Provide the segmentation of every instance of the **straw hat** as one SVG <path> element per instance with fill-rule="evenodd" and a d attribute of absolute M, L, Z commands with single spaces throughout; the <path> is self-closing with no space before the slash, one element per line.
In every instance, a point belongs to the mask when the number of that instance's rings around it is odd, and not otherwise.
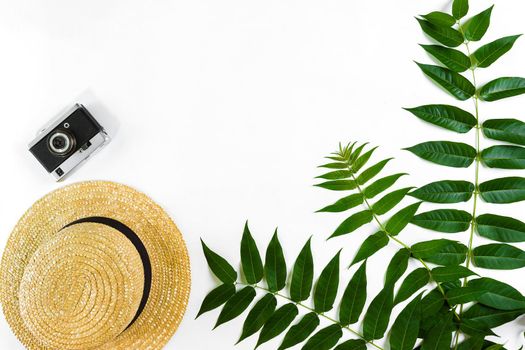
<path fill-rule="evenodd" d="M 147 196 L 121 184 L 98 181 L 73 184 L 52 192 L 35 203 L 19 221 L 9 239 L 2 258 L 0 273 L 0 299 L 6 319 L 19 340 L 29 349 L 161 349 L 175 332 L 185 312 L 190 290 L 190 266 L 186 247 L 180 232 L 166 213 Z"/>

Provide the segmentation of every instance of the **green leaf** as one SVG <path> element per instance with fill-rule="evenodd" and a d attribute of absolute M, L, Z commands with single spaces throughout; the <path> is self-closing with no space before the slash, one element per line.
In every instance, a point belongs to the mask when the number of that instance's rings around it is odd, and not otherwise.
<path fill-rule="evenodd" d="M 463 30 L 465 38 L 470 41 L 478 41 L 484 36 L 487 31 L 490 24 L 491 14 L 493 9 L 493 5 L 491 7 L 484 11 L 474 16 L 462 25 Z"/>
<path fill-rule="evenodd" d="M 484 337 L 478 336 L 474 337 L 471 337 L 460 343 L 458 347 L 458 350 L 482 350 L 483 345 L 484 341 Z"/>
<path fill-rule="evenodd" d="M 525 308 L 525 297 L 518 291 L 509 285 L 493 279 L 484 277 L 484 278 L 473 279 L 468 282 L 468 286 L 480 290 L 484 290 L 486 293 L 479 298 L 479 303 L 501 310 L 516 310 Z"/>
<path fill-rule="evenodd" d="M 302 348 L 302 350 L 328 350 L 334 347 L 342 336 L 343 335 L 341 327 L 336 324 L 334 324 L 322 329 L 309 339 L 306 344 Z"/>
<path fill-rule="evenodd" d="M 452 339 L 452 334 L 454 327 L 452 321 L 453 313 L 448 313 L 445 317 L 441 318 L 437 324 L 430 330 L 424 339 L 422 345 L 421 350 L 436 350 L 449 349 Z"/>
<path fill-rule="evenodd" d="M 336 171 L 329 172 L 322 175 L 315 177 L 318 178 L 329 180 L 336 180 L 345 179 L 351 177 L 353 174 L 353 172 L 349 170 L 334 170 Z"/>
<path fill-rule="evenodd" d="M 452 209 L 438 209 L 436 210 L 430 211 L 419 214 L 413 217 L 411 223 L 424 228 L 445 233 L 453 233 L 466 231 L 470 226 L 473 217 L 467 211 Z"/>
<path fill-rule="evenodd" d="M 350 158 L 349 156 L 349 161 L 350 163 L 354 163 L 357 160 L 361 153 L 364 148 L 368 143 L 364 143 L 361 145 L 352 152 Z"/>
<path fill-rule="evenodd" d="M 362 244 L 357 252 L 355 257 L 350 265 L 351 266 L 359 262 L 368 258 L 387 245 L 389 241 L 388 235 L 384 231 L 379 231 L 374 234 L 370 235 Z"/>
<path fill-rule="evenodd" d="M 456 203 L 468 201 L 472 196 L 475 186 L 471 183 L 467 181 L 462 181 L 444 180 L 442 181 L 433 182 L 412 191 L 409 195 L 424 201 L 435 203 Z"/>
<path fill-rule="evenodd" d="M 319 276 L 314 293 L 314 303 L 316 312 L 321 313 L 331 310 L 336 297 L 339 284 L 339 263 L 341 250 L 339 251 L 326 266 Z"/>
<path fill-rule="evenodd" d="M 483 163 L 487 166 L 491 168 L 510 169 L 525 169 L 525 148 L 520 146 L 500 145 L 496 145 L 498 146 L 493 146 L 486 149 L 481 152 L 481 159 Z"/>
<path fill-rule="evenodd" d="M 348 284 L 343 296 L 339 313 L 339 321 L 342 326 L 347 326 L 357 322 L 361 314 L 366 301 L 367 293 L 366 289 L 367 285 L 366 268 L 366 260 L 356 272 Z"/>
<path fill-rule="evenodd" d="M 472 97 L 476 93 L 476 89 L 472 83 L 468 79 L 457 73 L 449 69 L 438 66 L 423 64 L 416 62 L 416 63 L 423 72 L 426 75 L 430 78 L 437 84 L 447 91 L 453 96 L 459 100 L 464 101 Z"/>
<path fill-rule="evenodd" d="M 352 165 L 352 170 L 357 173 L 368 161 L 372 155 L 373 153 L 377 148 L 378 147 L 374 147 L 358 158 L 355 161 Z"/>
<path fill-rule="evenodd" d="M 476 50 L 473 55 L 477 67 L 483 68 L 487 68 L 491 65 L 512 48 L 515 42 L 521 35 L 510 36 L 501 38 L 483 46 Z"/>
<path fill-rule="evenodd" d="M 237 317 L 245 311 L 254 299 L 256 295 L 255 288 L 248 286 L 239 291 L 228 300 L 221 311 L 217 321 L 214 327 L 214 329 L 223 324 Z"/>
<path fill-rule="evenodd" d="M 341 223 L 338 227 L 329 238 L 333 238 L 350 233 L 354 231 L 360 227 L 368 223 L 373 220 L 373 213 L 369 210 L 366 210 L 359 212 L 352 215 Z"/>
<path fill-rule="evenodd" d="M 519 177 L 506 177 L 504 178 L 500 178 L 484 182 L 479 185 L 480 195 L 483 200 L 489 203 L 511 203 L 525 200 L 525 178 Z"/>
<path fill-rule="evenodd" d="M 437 282 L 449 282 L 453 281 L 470 276 L 475 275 L 475 273 L 463 266 L 448 266 L 444 267 L 437 267 L 433 269 L 431 273 L 433 278 Z"/>
<path fill-rule="evenodd" d="M 433 315 L 439 312 L 443 305 L 444 305 L 445 301 L 444 297 L 441 291 L 437 287 L 431 291 L 422 299 L 421 304 L 421 312 L 423 316 L 428 317 L 428 315 Z"/>
<path fill-rule="evenodd" d="M 370 340 L 383 338 L 385 332 L 388 326 L 389 321 L 393 306 L 393 286 L 385 286 L 372 301 L 369 306 L 363 321 L 363 334 L 365 339 Z"/>
<path fill-rule="evenodd" d="M 227 302 L 235 293 L 235 286 L 232 284 L 223 284 L 211 291 L 204 299 L 201 306 L 196 318 L 205 313 L 215 309 L 220 306 Z"/>
<path fill-rule="evenodd" d="M 402 248 L 393 256 L 387 268 L 385 280 L 385 286 L 392 285 L 396 283 L 406 270 L 408 265 L 408 261 L 410 257 L 410 252 L 407 248 Z"/>
<path fill-rule="evenodd" d="M 476 266 L 483 268 L 506 270 L 517 269 L 525 266 L 525 252 L 519 248 L 506 244 L 489 244 L 476 247 L 473 251 L 473 261 Z"/>
<path fill-rule="evenodd" d="M 421 301 L 421 295 L 419 295 L 410 302 L 400 313 L 392 325 L 389 342 L 391 350 L 411 350 L 413 349 L 417 339 L 420 325 L 421 313 L 420 303 Z"/>
<path fill-rule="evenodd" d="M 318 166 L 319 168 L 334 169 L 347 169 L 348 167 L 348 165 L 344 162 L 336 161 L 338 162 L 334 162 L 325 164 Z"/>
<path fill-rule="evenodd" d="M 424 268 L 418 268 L 410 273 L 405 279 L 401 285 L 395 297 L 394 301 L 394 305 L 396 305 L 410 297 L 420 289 L 424 287 L 430 280 L 430 276 L 428 271 Z"/>
<path fill-rule="evenodd" d="M 448 105 L 438 104 L 433 105 L 428 105 L 412 108 L 407 108 L 405 109 L 417 117 L 425 121 L 441 127 L 450 130 L 460 133 L 465 133 L 469 131 L 477 124 L 477 120 L 472 114 L 457 107 Z"/>
<path fill-rule="evenodd" d="M 454 18 L 458 20 L 462 18 L 468 13 L 469 7 L 468 0 L 454 0 L 453 2 L 452 9 L 452 13 L 454 17 Z"/>
<path fill-rule="evenodd" d="M 353 180 L 335 180 L 331 181 L 327 181 L 319 184 L 317 184 L 315 186 L 330 190 L 337 191 L 341 191 L 352 190 L 356 188 L 356 182 Z"/>
<path fill-rule="evenodd" d="M 286 330 L 290 324 L 291 324 L 298 314 L 298 310 L 296 305 L 292 303 L 288 303 L 276 310 L 274 313 L 264 325 L 260 333 L 257 343 L 256 348 L 268 341 L 276 337 Z"/>
<path fill-rule="evenodd" d="M 480 89 L 479 95 L 482 100 L 490 102 L 506 98 L 520 95 L 525 93 L 525 78 L 517 77 L 502 77 L 489 82 Z"/>
<path fill-rule="evenodd" d="M 311 248 L 311 239 L 309 239 L 300 252 L 294 264 L 290 288 L 290 293 L 291 299 L 295 302 L 300 302 L 309 298 L 313 283 L 313 278 L 314 270 L 312 253 Z"/>
<path fill-rule="evenodd" d="M 482 130 L 485 136 L 491 139 L 509 142 L 521 145 L 525 145 L 525 123 L 519 120 L 515 119 L 492 119 L 484 122 Z"/>
<path fill-rule="evenodd" d="M 247 222 L 244 228 L 243 236 L 241 242 L 241 259 L 243 271 L 246 278 L 246 281 L 250 284 L 255 284 L 261 281 L 264 274 L 263 265 L 256 243 L 251 234 Z"/>
<path fill-rule="evenodd" d="M 256 303 L 254 307 L 250 311 L 243 325 L 242 333 L 239 340 L 238 339 L 237 344 L 252 335 L 259 331 L 272 315 L 276 309 L 277 301 L 273 294 L 268 293 Z"/>
<path fill-rule="evenodd" d="M 265 265 L 264 268 L 265 278 L 268 288 L 271 292 L 277 292 L 281 290 L 286 286 L 287 272 L 286 263 L 283 251 L 277 235 L 277 230 L 276 230 L 270 242 L 266 251 Z"/>
<path fill-rule="evenodd" d="M 422 17 L 431 23 L 438 26 L 446 26 L 450 27 L 454 25 L 456 22 L 455 18 L 448 14 L 443 12 L 435 11 L 426 15 L 420 16 Z"/>
<path fill-rule="evenodd" d="M 446 46 L 451 47 L 456 47 L 460 45 L 465 41 L 461 33 L 454 29 L 449 27 L 441 26 L 433 24 L 431 22 L 417 18 L 416 18 L 423 32 L 438 42 Z"/>
<path fill-rule="evenodd" d="M 406 227 L 408 223 L 410 223 L 422 202 L 417 202 L 406 207 L 402 209 L 392 216 L 387 223 L 385 227 L 386 231 L 389 235 L 394 236 L 398 234 Z"/>
<path fill-rule="evenodd" d="M 380 215 L 387 213 L 389 211 L 402 201 L 402 200 L 406 195 L 413 187 L 406 187 L 408 188 L 403 188 L 392 192 L 384 196 L 379 200 L 372 205 L 372 210 L 375 214 Z"/>
<path fill-rule="evenodd" d="M 338 345 L 334 350 L 365 350 L 367 349 L 365 341 L 360 339 L 353 339 L 346 341 Z"/>
<path fill-rule="evenodd" d="M 513 310 L 500 310 L 479 304 L 475 304 L 467 310 L 463 315 L 464 319 L 478 322 L 489 328 L 494 328 L 504 324 L 513 320 L 525 313 L 525 309 Z"/>
<path fill-rule="evenodd" d="M 283 341 L 278 350 L 283 350 L 294 346 L 302 342 L 307 339 L 320 324 L 319 318 L 315 312 L 310 312 L 303 317 L 298 323 L 290 328 L 286 334 Z"/>
<path fill-rule="evenodd" d="M 215 276 L 225 284 L 233 284 L 237 278 L 237 274 L 231 265 L 223 258 L 211 250 L 207 246 L 201 238 L 201 243 L 208 265 Z"/>
<path fill-rule="evenodd" d="M 432 162 L 438 164 L 451 167 L 466 168 L 472 164 L 476 156 L 476 150 L 468 144 L 448 141 L 432 141 L 428 142 L 425 142 L 405 149 L 424 159 Z"/>
<path fill-rule="evenodd" d="M 381 172 L 381 171 L 392 158 L 388 158 L 377 163 L 365 170 L 357 177 L 357 182 L 360 186 L 364 184 Z"/>
<path fill-rule="evenodd" d="M 423 49 L 438 60 L 448 68 L 455 72 L 464 72 L 471 67 L 472 64 L 470 58 L 460 51 L 454 49 L 448 48 L 438 45 L 420 45 Z"/>
<path fill-rule="evenodd" d="M 443 251 L 443 249 L 456 243 L 458 243 L 450 240 L 444 239 L 438 239 L 434 240 L 420 242 L 415 244 L 411 247 L 412 255 L 417 258 L 426 258 L 434 255 L 439 253 Z"/>
<path fill-rule="evenodd" d="M 408 174 L 404 173 L 400 173 L 388 176 L 387 176 L 377 180 L 370 185 L 364 190 L 364 194 L 366 198 L 373 198 L 378 194 L 384 191 L 390 187 L 401 177 Z"/>
<path fill-rule="evenodd" d="M 424 261 L 430 262 L 436 264 L 436 265 L 449 266 L 459 265 L 465 261 L 468 249 L 465 245 L 460 243 L 454 242 L 453 243 L 445 247 L 439 252 L 433 255 L 423 258 Z"/>
<path fill-rule="evenodd" d="M 461 287 L 455 288 L 450 290 L 446 292 L 446 297 L 448 302 L 451 306 L 459 304 L 463 304 L 476 301 L 486 292 L 484 291 L 475 289 L 471 287 Z"/>
<path fill-rule="evenodd" d="M 481 337 L 488 336 L 496 336 L 496 334 L 490 329 L 489 329 L 482 324 L 478 322 L 467 320 L 461 320 L 459 323 L 459 328 L 461 332 L 467 335 L 474 336 L 474 337 L 483 336 Z"/>
<path fill-rule="evenodd" d="M 354 194 L 350 195 L 339 200 L 333 204 L 325 207 L 322 209 L 318 210 L 318 212 L 342 212 L 348 210 L 357 206 L 363 203 L 364 199 L 363 194 L 359 193 Z"/>
<path fill-rule="evenodd" d="M 490 214 L 484 214 L 476 217 L 476 226 L 479 235 L 490 239 L 502 242 L 525 242 L 525 223 L 511 217 L 501 216 Z"/>

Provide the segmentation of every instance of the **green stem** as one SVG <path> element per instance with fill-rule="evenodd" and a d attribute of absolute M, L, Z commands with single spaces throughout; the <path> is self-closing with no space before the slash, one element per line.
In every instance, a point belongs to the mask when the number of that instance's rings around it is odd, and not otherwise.
<path fill-rule="evenodd" d="M 353 329 L 348 326 L 344 326 L 336 320 L 322 313 L 317 312 L 316 310 L 300 302 L 296 302 L 287 296 L 277 292 L 273 292 L 266 288 L 256 285 L 251 285 L 240 282 L 236 282 L 236 284 L 246 286 L 250 286 L 265 292 L 270 293 L 274 295 L 290 302 L 310 312 L 315 312 L 318 316 L 327 320 L 332 323 L 339 325 L 343 329 L 345 329 L 369 344 L 379 350 L 386 350 L 380 346 L 372 341 L 365 339 L 363 334 Z"/>

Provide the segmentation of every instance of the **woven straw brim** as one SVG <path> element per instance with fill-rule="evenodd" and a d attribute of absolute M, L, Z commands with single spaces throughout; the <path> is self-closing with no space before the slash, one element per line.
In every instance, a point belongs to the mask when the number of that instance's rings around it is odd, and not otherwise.
<path fill-rule="evenodd" d="M 3 255 L 0 271 L 0 299 L 6 319 L 18 339 L 29 349 L 50 349 L 30 329 L 21 312 L 21 292 L 20 288 L 26 268 L 40 248 L 55 237 L 68 224 L 87 217 L 105 217 L 120 221 L 135 232 L 147 250 L 151 264 L 151 287 L 148 300 L 139 317 L 126 329 L 112 340 L 92 349 L 161 349 L 173 335 L 182 319 L 187 305 L 191 284 L 189 256 L 181 234 L 174 223 L 166 213 L 147 196 L 129 187 L 117 183 L 98 181 L 91 181 L 74 184 L 50 193 L 34 204 L 19 221 L 9 239 Z"/>

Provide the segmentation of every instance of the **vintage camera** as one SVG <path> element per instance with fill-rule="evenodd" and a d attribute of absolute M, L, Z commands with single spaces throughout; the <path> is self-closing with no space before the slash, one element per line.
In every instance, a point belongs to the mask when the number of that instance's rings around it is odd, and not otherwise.
<path fill-rule="evenodd" d="M 75 104 L 72 108 L 52 121 L 39 132 L 37 136 L 29 145 L 29 150 L 41 164 L 57 181 L 63 178 L 77 166 L 85 160 L 97 150 L 110 140 L 104 129 L 82 104 Z"/>

